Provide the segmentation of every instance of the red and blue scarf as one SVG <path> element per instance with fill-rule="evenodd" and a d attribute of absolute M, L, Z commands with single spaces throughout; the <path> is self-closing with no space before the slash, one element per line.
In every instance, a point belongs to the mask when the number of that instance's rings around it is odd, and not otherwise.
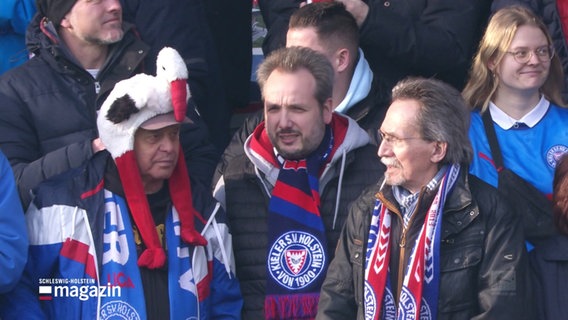
<path fill-rule="evenodd" d="M 253 132 L 250 143 L 251 152 L 257 157 L 279 169 L 278 178 L 272 191 L 267 222 L 268 253 L 267 258 L 267 278 L 265 304 L 265 319 L 312 319 L 316 316 L 320 290 L 329 262 L 325 229 L 320 214 L 319 179 L 325 165 L 333 159 L 334 154 L 345 139 L 349 126 L 349 120 L 341 115 L 333 114 L 331 123 L 326 128 L 325 136 L 318 148 L 308 158 L 297 161 L 279 161 L 274 152 L 274 148 L 269 139 L 263 121 Z"/>
<path fill-rule="evenodd" d="M 365 308 L 365 319 L 381 319 L 392 320 L 420 319 L 428 320 L 437 319 L 437 305 L 439 290 L 439 278 L 440 270 L 439 263 L 441 231 L 441 219 L 445 201 L 457 179 L 460 169 L 460 165 L 452 165 L 447 170 L 441 182 L 435 197 L 427 213 L 421 230 L 412 249 L 408 266 L 406 267 L 398 305 L 395 305 L 395 300 L 390 282 L 390 272 L 389 268 L 390 254 L 391 213 L 377 198 L 372 217 L 368 243 L 366 252 L 364 294 Z"/>
<path fill-rule="evenodd" d="M 315 317 L 320 289 L 328 266 L 327 245 L 324 225 L 320 215 L 319 178 L 319 172 L 330 156 L 333 145 L 333 135 L 328 125 L 324 138 L 318 148 L 304 160 L 289 160 L 278 157 L 281 163 L 281 167 L 272 194 L 269 204 L 268 229 L 268 245 L 267 278 L 265 304 L 265 319 L 310 319 Z"/>

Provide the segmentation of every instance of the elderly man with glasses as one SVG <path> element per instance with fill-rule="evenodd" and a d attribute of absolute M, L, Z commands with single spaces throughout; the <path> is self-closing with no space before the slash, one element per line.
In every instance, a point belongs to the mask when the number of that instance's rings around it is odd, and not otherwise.
<path fill-rule="evenodd" d="M 404 80 L 393 89 L 393 99 L 380 130 L 382 140 L 377 153 L 387 168 L 383 179 L 354 202 L 341 235 L 334 259 L 331 263 L 321 291 L 317 319 L 532 319 L 530 296 L 526 253 L 519 223 L 491 186 L 468 174 L 468 165 L 472 156 L 472 149 L 468 139 L 469 112 L 463 100 L 455 89 L 438 80 L 417 78 Z"/>

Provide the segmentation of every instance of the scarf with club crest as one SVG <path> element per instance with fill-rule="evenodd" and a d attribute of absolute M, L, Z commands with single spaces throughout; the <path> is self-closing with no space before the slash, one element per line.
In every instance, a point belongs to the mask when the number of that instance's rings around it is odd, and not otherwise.
<path fill-rule="evenodd" d="M 324 224 L 320 215 L 319 177 L 326 163 L 332 159 L 334 153 L 345 138 L 349 122 L 345 118 L 334 115 L 321 143 L 315 151 L 305 159 L 295 161 L 283 159 L 279 156 L 275 156 L 273 147 L 269 140 L 263 123 L 256 128 L 251 140 L 250 147 L 254 153 L 280 168 L 277 180 L 273 189 L 268 209 L 268 244 L 267 275 L 265 306 L 265 319 L 315 319 L 320 290 L 329 262 Z"/>

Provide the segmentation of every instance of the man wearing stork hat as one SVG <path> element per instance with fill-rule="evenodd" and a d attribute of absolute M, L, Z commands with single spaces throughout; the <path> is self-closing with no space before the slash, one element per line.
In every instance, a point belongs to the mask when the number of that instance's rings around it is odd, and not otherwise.
<path fill-rule="evenodd" d="M 116 317 L 132 319 L 239 319 L 242 301 L 235 270 L 231 239 L 223 209 L 211 196 L 208 188 L 189 179 L 184 157 L 180 149 L 179 135 L 181 123 L 189 121 L 185 116 L 185 99 L 176 99 L 162 78 L 140 74 L 116 84 L 99 113 L 97 123 L 100 137 L 107 150 L 98 153 L 84 165 L 41 184 L 26 216 L 30 239 L 30 256 L 21 282 L 0 307 L 2 319 L 112 319 Z M 57 289 L 53 283 L 63 283 L 64 289 Z"/>

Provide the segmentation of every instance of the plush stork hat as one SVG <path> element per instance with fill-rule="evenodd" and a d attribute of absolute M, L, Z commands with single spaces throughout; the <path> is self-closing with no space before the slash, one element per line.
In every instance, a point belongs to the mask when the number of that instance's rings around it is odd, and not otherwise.
<path fill-rule="evenodd" d="M 173 49 L 166 47 L 160 51 L 157 61 L 157 76 L 139 74 L 117 83 L 100 109 L 97 122 L 100 137 L 106 148 L 111 154 L 117 166 L 127 202 L 136 225 L 147 249 L 139 256 L 138 265 L 153 269 L 164 266 L 166 258 L 165 253 L 160 243 L 144 189 L 133 149 L 135 132 L 141 127 L 153 130 L 177 123 L 190 121 L 186 117 L 187 99 L 190 95 L 186 81 L 187 77 L 187 68 L 180 55 Z M 203 219 L 193 207 L 191 189 L 183 152 L 179 152 L 177 164 L 168 182 L 173 205 L 178 212 L 181 224 L 181 237 L 186 243 L 203 246 L 207 244 L 205 238 L 194 229 L 194 219 Z"/>

